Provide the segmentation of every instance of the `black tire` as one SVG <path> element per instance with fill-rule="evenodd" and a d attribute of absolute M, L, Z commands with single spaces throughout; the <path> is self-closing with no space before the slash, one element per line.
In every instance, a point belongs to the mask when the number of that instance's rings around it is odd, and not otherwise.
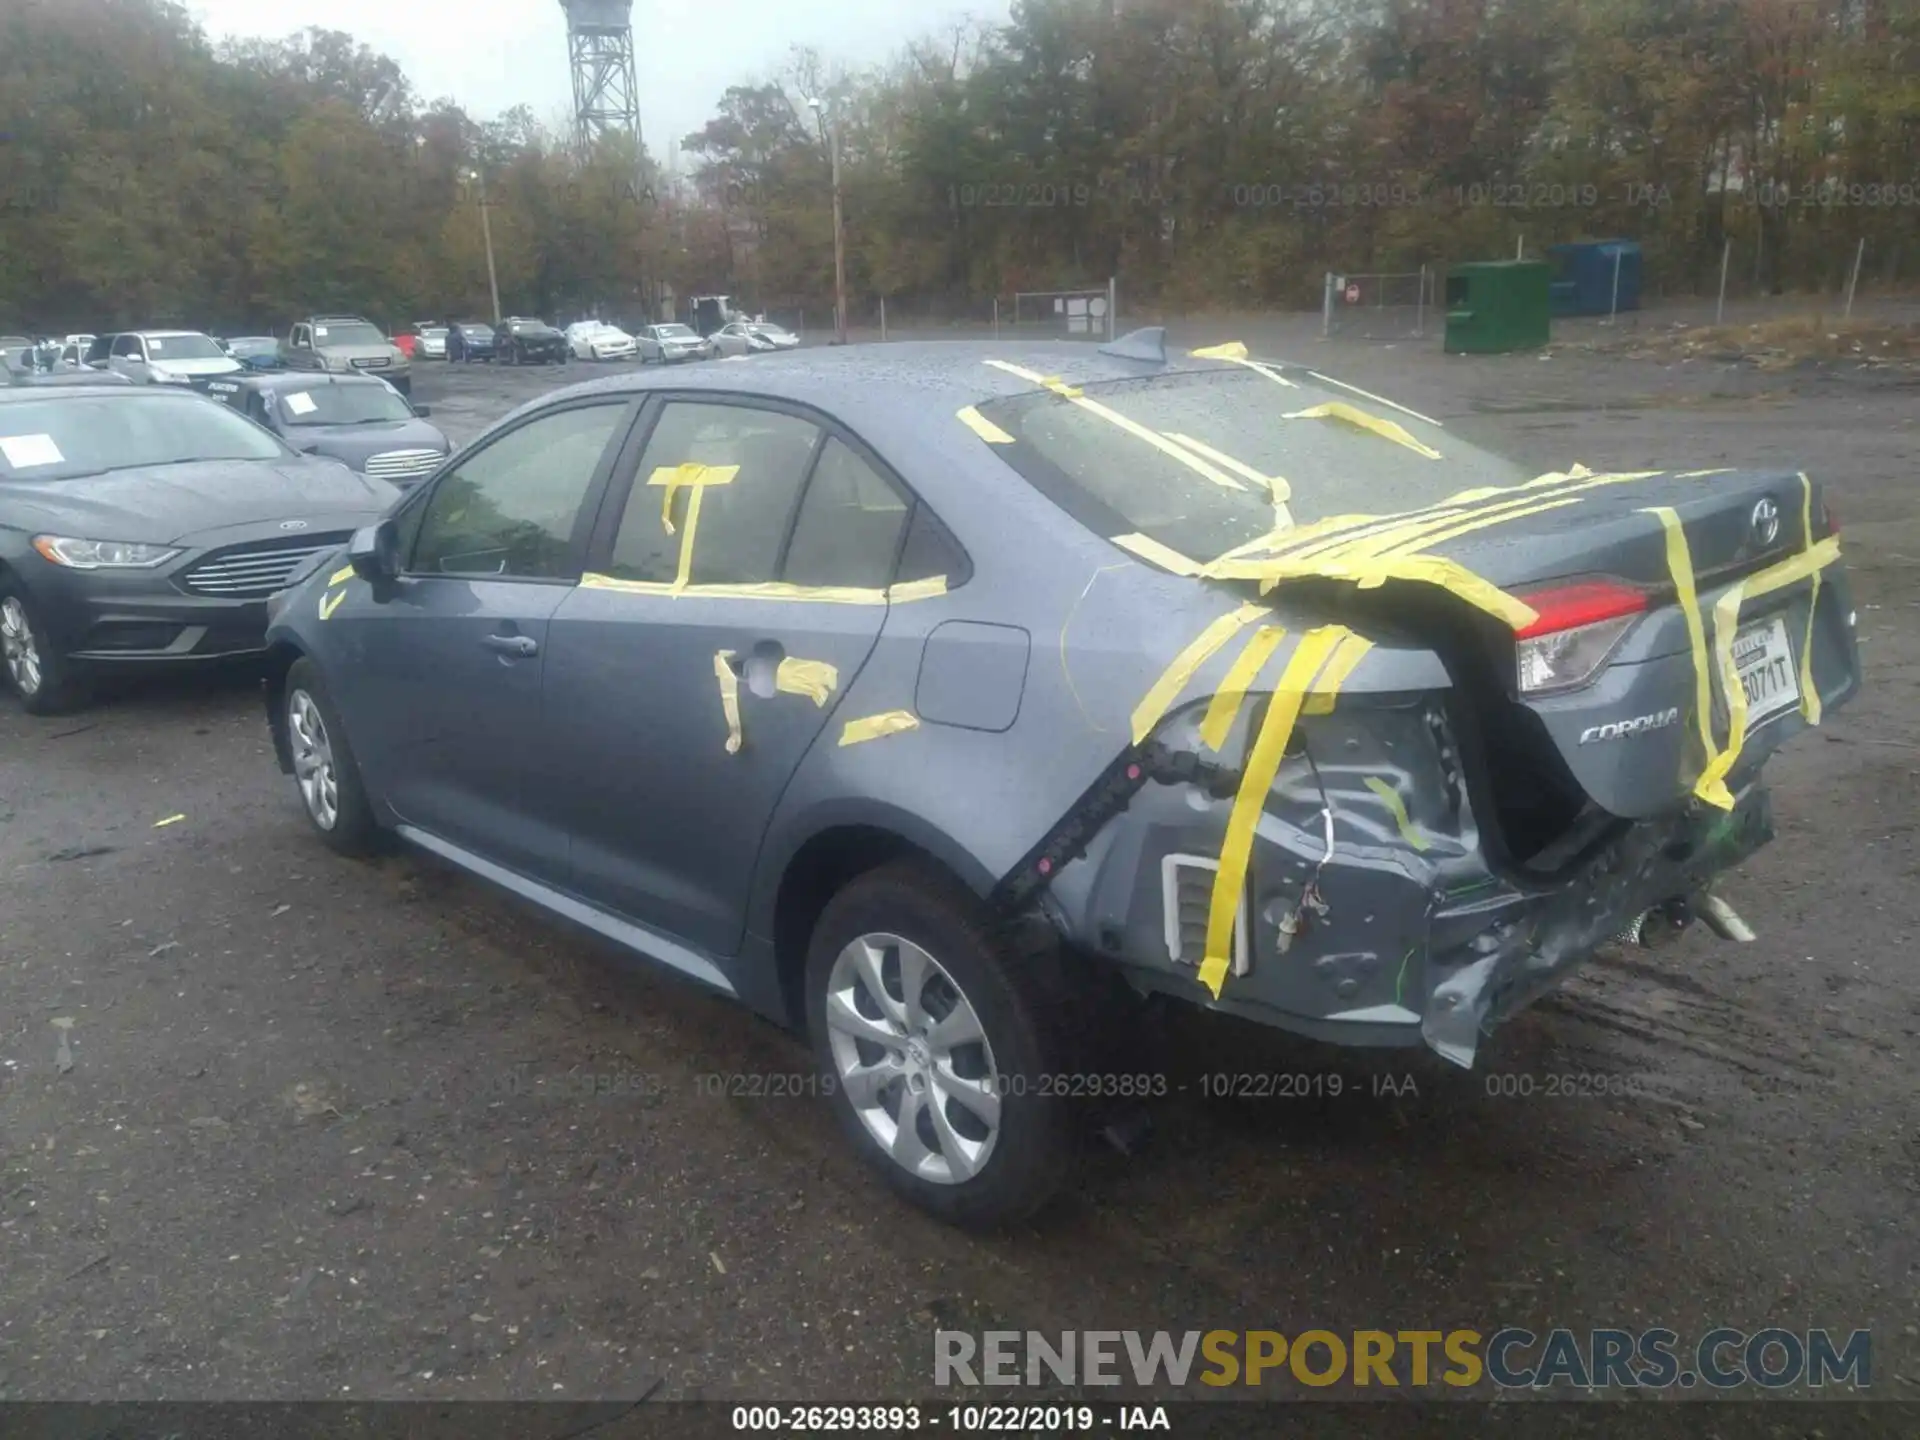
<path fill-rule="evenodd" d="M 293 715 L 302 696 L 318 711 L 332 758 L 336 817 L 332 826 L 323 824 L 296 776 L 296 788 L 301 798 L 301 810 L 313 832 L 335 852 L 348 857 L 365 857 L 383 849 L 384 833 L 376 823 L 346 732 L 317 667 L 309 659 L 301 658 L 289 669 L 281 695 L 281 720 L 288 728 L 288 744 L 298 758 L 300 748 Z"/>
<path fill-rule="evenodd" d="M 0 633 L 8 629 L 4 613 L 9 606 L 17 606 L 25 637 L 11 637 L 11 642 L 29 645 L 34 661 L 28 672 L 38 677 L 30 681 L 15 676 L 10 654 L 0 653 L 0 683 L 17 697 L 26 713 L 38 716 L 51 716 L 68 712 L 85 698 L 84 686 L 70 662 L 50 642 L 51 633 L 38 610 L 18 583 L 0 580 Z"/>
<path fill-rule="evenodd" d="M 811 936 L 805 980 L 808 1030 L 839 1122 L 855 1147 L 899 1193 L 945 1221 L 969 1228 L 998 1228 L 1037 1216 L 1060 1190 L 1072 1168 L 1074 1143 L 1067 1101 L 1047 1080 L 1062 1073 L 1068 1060 L 1062 997 L 1041 979 L 1047 967 L 1028 965 L 971 893 L 929 865 L 901 861 L 859 876 L 829 902 Z M 826 1011 L 835 963 L 852 941 L 878 931 L 911 942 L 930 955 L 979 1020 L 1000 1092 L 998 1129 L 979 1172 L 956 1183 L 912 1173 L 888 1153 L 849 1100 L 832 1046 Z M 930 1113 L 917 1133 L 932 1134 Z M 886 985 L 899 985 L 897 965 Z M 951 1105 L 944 1112 L 951 1126 L 956 1118 Z M 862 1045 L 878 1056 L 882 1048 Z"/>

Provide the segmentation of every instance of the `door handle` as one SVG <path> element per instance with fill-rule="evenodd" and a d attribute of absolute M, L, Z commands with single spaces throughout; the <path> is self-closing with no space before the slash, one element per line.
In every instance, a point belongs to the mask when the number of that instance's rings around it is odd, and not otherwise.
<path fill-rule="evenodd" d="M 491 649 L 507 655 L 521 657 L 531 657 L 538 654 L 539 648 L 537 641 L 531 637 L 522 635 L 504 635 L 496 634 L 485 637 L 482 643 Z"/>

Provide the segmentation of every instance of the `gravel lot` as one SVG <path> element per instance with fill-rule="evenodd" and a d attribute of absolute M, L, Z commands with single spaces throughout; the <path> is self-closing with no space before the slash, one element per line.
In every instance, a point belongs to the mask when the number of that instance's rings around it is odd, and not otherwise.
<path fill-rule="evenodd" d="M 806 1051 L 747 1013 L 644 970 L 422 857 L 345 863 L 311 841 L 270 749 L 252 677 L 145 684 L 81 715 L 46 722 L 0 710 L 0 1399 L 614 1398 L 869 1399 L 930 1394 L 933 1329 L 1452 1328 L 1823 1326 L 1874 1330 L 1874 1395 L 1920 1400 L 1920 1115 L 1916 1093 L 1920 647 L 1920 373 L 1652 364 L 1561 346 L 1550 357 L 1444 358 L 1436 341 L 1387 347 L 1318 342 L 1307 319 L 1176 327 L 1177 338 L 1294 353 L 1549 468 L 1807 464 L 1833 483 L 1860 612 L 1868 688 L 1772 764 L 1781 837 L 1726 886 L 1761 938 L 1745 948 L 1690 934 L 1668 951 L 1606 958 L 1498 1036 L 1469 1075 L 1421 1055 L 1355 1056 L 1240 1028 L 1181 1026 L 1163 1045 L 1177 1087 L 1132 1155 L 1096 1145 L 1085 1186 L 1046 1230 L 984 1241 L 948 1231 L 893 1202 L 850 1158 L 822 1101 L 801 1095 L 729 1096 L 713 1077 L 806 1075 Z M 531 394 L 605 369 L 422 368 L 417 391 L 458 442 Z M 1342 1093 L 1260 1103 L 1199 1097 L 1201 1069 L 1324 1074 Z"/>

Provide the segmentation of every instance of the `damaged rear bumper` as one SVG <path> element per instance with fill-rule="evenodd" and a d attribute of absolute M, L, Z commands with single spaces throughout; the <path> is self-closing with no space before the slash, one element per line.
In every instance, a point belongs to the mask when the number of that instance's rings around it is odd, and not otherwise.
<path fill-rule="evenodd" d="M 1192 718 L 1176 717 L 1148 746 L 1124 759 L 1002 885 L 1000 900 L 1011 908 L 1039 905 L 1076 948 L 1116 963 L 1137 990 L 1162 993 L 1337 1044 L 1426 1046 L 1456 1065 L 1471 1066 L 1482 1035 L 1544 993 L 1655 907 L 1706 895 L 1713 878 L 1773 837 L 1768 796 L 1750 777 L 1729 813 L 1697 805 L 1655 820 L 1598 825 L 1550 880 L 1496 870 L 1489 862 L 1443 713 L 1421 699 L 1400 705 L 1354 707 L 1303 721 L 1260 820 L 1233 944 L 1233 968 L 1217 1000 L 1198 982 L 1210 897 L 1236 776 L 1208 764 Z"/>

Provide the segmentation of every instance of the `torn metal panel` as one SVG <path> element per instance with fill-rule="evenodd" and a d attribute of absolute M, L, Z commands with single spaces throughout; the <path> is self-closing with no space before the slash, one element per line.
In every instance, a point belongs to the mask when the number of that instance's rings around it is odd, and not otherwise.
<path fill-rule="evenodd" d="M 1190 860 L 1218 855 L 1231 811 L 1232 773 L 1201 767 L 1203 706 L 1172 716 L 1153 743 L 1159 752 L 1134 783 L 1088 798 L 1096 832 L 1073 839 L 1080 856 L 1058 854 L 1047 881 L 1051 905 L 1076 945 L 1119 964 L 1133 983 L 1325 1039 L 1362 1044 L 1424 1044 L 1453 1063 L 1471 1065 L 1482 1034 L 1551 987 L 1651 908 L 1680 897 L 1704 896 L 1714 876 L 1762 844 L 1770 832 L 1764 793 L 1743 791 L 1734 818 L 1689 813 L 1621 828 L 1580 867 L 1552 884 L 1521 884 L 1492 869 L 1442 705 L 1429 696 L 1302 717 L 1259 815 L 1229 954 L 1233 978 L 1210 1003 L 1201 974 L 1215 875 Z M 1226 748 L 1229 756 L 1245 753 L 1253 718 L 1242 716 Z"/>

